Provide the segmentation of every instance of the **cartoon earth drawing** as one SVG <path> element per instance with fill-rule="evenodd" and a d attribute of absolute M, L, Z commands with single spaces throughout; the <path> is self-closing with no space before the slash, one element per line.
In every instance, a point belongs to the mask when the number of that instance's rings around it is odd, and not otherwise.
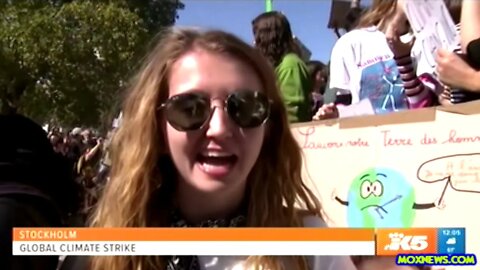
<path fill-rule="evenodd" d="M 344 201 L 337 196 L 333 198 L 343 205 L 347 206 L 347 220 L 349 227 L 376 228 L 376 227 L 389 228 L 411 227 L 415 218 L 415 210 L 420 209 L 428 209 L 437 207 L 437 203 L 432 203 L 420 204 L 416 203 L 415 191 L 412 185 L 404 178 L 402 174 L 392 169 L 386 168 L 370 168 L 360 173 L 352 182 L 348 194 L 348 201 Z"/>

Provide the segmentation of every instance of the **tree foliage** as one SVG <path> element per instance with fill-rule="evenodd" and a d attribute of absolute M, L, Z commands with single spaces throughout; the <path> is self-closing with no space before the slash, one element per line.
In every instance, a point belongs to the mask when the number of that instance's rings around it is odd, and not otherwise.
<path fill-rule="evenodd" d="M 47 121 L 53 119 L 65 125 L 98 125 L 112 109 L 118 97 L 125 80 L 138 61 L 150 39 L 160 28 L 172 24 L 175 19 L 177 8 L 182 8 L 181 4 L 169 0 L 131 1 L 127 0 L 105 1 L 18 0 L 0 3 L 0 99 L 3 113 L 15 108 L 39 121 Z M 157 11 L 163 13 L 156 13 L 148 7 L 158 7 Z"/>
<path fill-rule="evenodd" d="M 140 17 L 144 19 L 145 24 L 150 33 L 155 33 L 159 31 L 163 26 L 168 25 L 172 25 L 177 17 L 176 12 L 179 9 L 183 9 L 184 5 L 178 0 L 126 0 L 128 7 L 133 11 L 137 13 Z M 165 14 L 175 14 L 175 16 L 165 16 Z"/>

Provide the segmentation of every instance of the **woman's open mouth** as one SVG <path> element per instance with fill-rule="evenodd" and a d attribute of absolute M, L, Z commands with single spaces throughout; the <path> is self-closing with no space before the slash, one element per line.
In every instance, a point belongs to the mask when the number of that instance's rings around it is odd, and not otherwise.
<path fill-rule="evenodd" d="M 236 155 L 224 152 L 201 152 L 197 157 L 196 162 L 201 170 L 205 173 L 211 177 L 216 179 L 225 177 L 230 173 L 239 158 Z"/>

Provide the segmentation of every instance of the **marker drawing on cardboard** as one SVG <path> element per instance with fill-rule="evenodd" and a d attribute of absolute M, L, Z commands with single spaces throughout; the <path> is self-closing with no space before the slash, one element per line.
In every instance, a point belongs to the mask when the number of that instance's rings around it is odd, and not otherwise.
<path fill-rule="evenodd" d="M 399 172 L 391 168 L 372 167 L 360 173 L 352 182 L 349 189 L 347 202 L 334 193 L 333 198 L 341 204 L 347 206 L 347 221 L 349 227 L 375 227 L 373 228 L 410 227 L 413 225 L 415 217 L 415 211 L 421 209 L 429 209 L 437 207 L 442 207 L 441 200 L 435 202 L 421 203 L 417 202 L 416 193 L 412 184 Z"/>
<path fill-rule="evenodd" d="M 423 228 L 462 228 L 466 231 L 464 252 L 480 254 L 478 242 L 480 238 L 480 220 L 475 214 L 475 205 L 480 205 L 480 130 L 478 126 L 480 119 L 480 101 L 453 106 L 413 110 L 385 115 L 375 115 L 347 118 L 329 121 L 293 124 L 292 132 L 304 154 L 302 174 L 308 184 L 321 201 L 325 216 L 325 220 L 330 227 Z M 478 266 L 446 266 L 446 270 L 478 270 Z M 447 244 L 441 252 L 452 253 Z M 448 235 L 442 241 L 448 241 Z"/>
<path fill-rule="evenodd" d="M 417 178 L 421 181 L 427 183 L 433 183 L 446 181 L 446 185 L 451 187 L 454 190 L 459 192 L 476 193 L 480 193 L 480 153 L 465 153 L 463 154 L 457 154 L 444 156 L 432 159 L 425 162 L 418 167 L 417 174 Z"/>

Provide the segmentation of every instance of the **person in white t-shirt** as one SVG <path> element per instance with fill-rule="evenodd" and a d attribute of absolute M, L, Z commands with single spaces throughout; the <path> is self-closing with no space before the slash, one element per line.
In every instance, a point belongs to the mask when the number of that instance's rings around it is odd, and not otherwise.
<path fill-rule="evenodd" d="M 400 24 L 396 23 L 397 13 L 397 2 L 392 0 L 374 0 L 370 9 L 360 19 L 356 28 L 342 36 L 336 43 L 332 51 L 330 66 L 330 90 L 337 91 L 337 103 L 344 103 L 339 99 L 346 95 L 351 95 L 351 105 L 367 100 L 371 105 L 371 111 L 357 112 L 358 115 L 367 114 L 383 114 L 416 108 L 431 106 L 436 104 L 437 96 L 417 78 L 411 52 L 415 39 L 404 40 L 408 35 L 409 27 L 407 23 Z M 321 120 L 330 118 L 343 117 L 336 104 L 326 104 L 316 113 L 314 120 Z M 387 30 L 395 34 L 387 38 L 386 34 Z"/>

